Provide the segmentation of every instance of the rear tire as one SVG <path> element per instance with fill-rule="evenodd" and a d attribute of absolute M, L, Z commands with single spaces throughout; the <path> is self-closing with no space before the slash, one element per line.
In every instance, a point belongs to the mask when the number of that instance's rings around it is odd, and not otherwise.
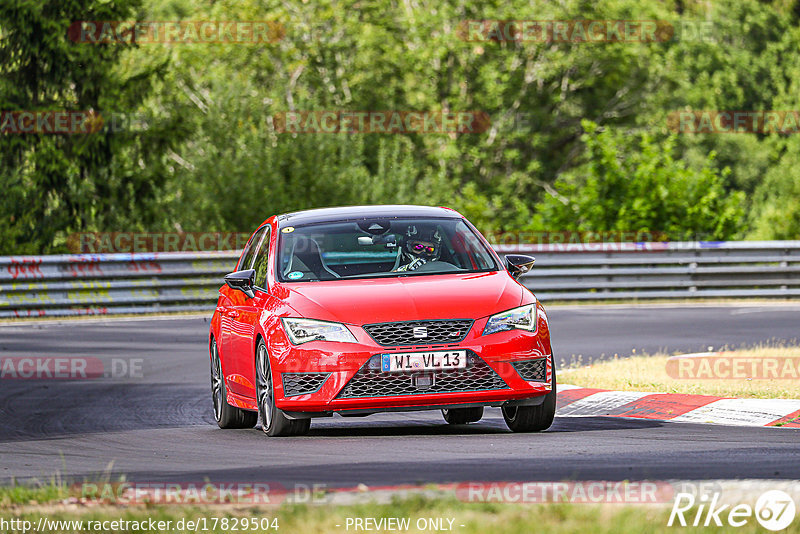
<path fill-rule="evenodd" d="M 483 407 L 476 407 L 472 408 L 464 408 L 442 409 L 442 414 L 445 420 L 448 424 L 455 425 L 465 424 L 477 422 L 483 417 L 484 409 Z"/>
<path fill-rule="evenodd" d="M 263 340 L 259 340 L 256 355 L 256 383 L 257 403 L 262 422 L 262 429 L 267 436 L 274 437 L 296 436 L 306 434 L 310 427 L 311 419 L 290 419 L 284 415 L 283 411 L 276 407 L 274 393 L 274 388 L 268 352 Z"/>
<path fill-rule="evenodd" d="M 542 404 L 535 406 L 516 406 L 502 407 L 503 416 L 508 428 L 514 432 L 539 432 L 547 429 L 552 425 L 556 409 L 556 377 L 555 368 L 553 364 L 552 369 L 551 383 L 552 387 L 551 392 L 547 393 Z"/>
<path fill-rule="evenodd" d="M 233 407 L 227 403 L 227 392 L 224 377 L 221 366 L 216 340 L 212 338 L 211 351 L 211 372 L 212 400 L 214 411 L 214 417 L 219 427 L 223 429 L 244 428 L 251 428 L 256 425 L 258 418 L 258 413 Z"/>

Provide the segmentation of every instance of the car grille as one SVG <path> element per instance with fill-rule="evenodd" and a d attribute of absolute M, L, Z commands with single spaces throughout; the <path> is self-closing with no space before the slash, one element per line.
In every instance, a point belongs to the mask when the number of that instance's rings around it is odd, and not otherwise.
<path fill-rule="evenodd" d="M 433 320 L 383 323 L 364 325 L 364 329 L 379 345 L 386 346 L 425 345 L 441 343 L 454 343 L 459 342 L 465 338 L 473 323 L 472 319 L 459 319 L 455 320 Z"/>
<path fill-rule="evenodd" d="M 537 358 L 539 359 L 534 359 L 515 361 L 511 363 L 522 378 L 527 381 L 533 381 L 546 382 L 546 358 Z"/>
<path fill-rule="evenodd" d="M 282 379 L 284 390 L 284 396 L 287 397 L 313 393 L 320 389 L 331 373 L 282 373 Z"/>
<path fill-rule="evenodd" d="M 349 398 L 378 397 L 400 395 L 412 395 L 453 392 L 461 392 L 506 389 L 507 385 L 503 379 L 477 355 L 469 354 L 467 367 L 463 369 L 390 373 L 381 371 L 381 355 L 374 355 L 356 373 L 341 391 L 337 398 Z M 417 387 L 414 382 L 415 377 L 422 375 L 433 376 L 433 384 L 425 388 Z"/>

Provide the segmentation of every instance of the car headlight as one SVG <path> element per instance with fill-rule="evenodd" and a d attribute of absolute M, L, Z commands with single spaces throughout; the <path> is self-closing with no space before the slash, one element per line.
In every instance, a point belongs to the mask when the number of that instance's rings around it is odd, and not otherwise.
<path fill-rule="evenodd" d="M 296 345 L 300 345 L 304 343 L 317 340 L 350 343 L 357 343 L 356 339 L 346 326 L 340 323 L 298 318 L 283 318 L 282 321 L 284 328 L 291 342 Z"/>
<path fill-rule="evenodd" d="M 484 335 L 516 329 L 521 329 L 529 331 L 533 331 L 536 329 L 537 315 L 536 303 L 512 309 L 495 315 L 490 318 L 483 332 Z"/>

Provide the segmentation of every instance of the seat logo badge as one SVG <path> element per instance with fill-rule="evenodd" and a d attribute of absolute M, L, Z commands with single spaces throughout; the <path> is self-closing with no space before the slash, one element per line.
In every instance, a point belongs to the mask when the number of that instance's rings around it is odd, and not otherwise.
<path fill-rule="evenodd" d="M 413 328 L 413 334 L 414 338 L 427 338 L 428 336 L 427 328 L 425 327 L 417 327 Z"/>

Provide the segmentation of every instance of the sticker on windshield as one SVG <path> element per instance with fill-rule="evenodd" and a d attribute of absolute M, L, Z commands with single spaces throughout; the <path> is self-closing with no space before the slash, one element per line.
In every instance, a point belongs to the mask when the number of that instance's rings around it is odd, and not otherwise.
<path fill-rule="evenodd" d="M 298 271 L 295 271 L 288 273 L 287 277 L 292 280 L 299 279 L 303 277 L 303 273 Z"/>
<path fill-rule="evenodd" d="M 291 226 L 281 229 L 282 233 L 290 233 L 294 231 L 295 229 L 295 228 Z"/>

